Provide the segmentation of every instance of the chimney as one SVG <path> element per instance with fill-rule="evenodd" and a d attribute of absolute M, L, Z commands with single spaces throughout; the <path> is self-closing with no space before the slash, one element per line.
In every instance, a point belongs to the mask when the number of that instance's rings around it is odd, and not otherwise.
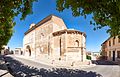
<path fill-rule="evenodd" d="M 35 23 L 32 23 L 30 26 L 31 29 L 34 25 L 35 27 Z"/>

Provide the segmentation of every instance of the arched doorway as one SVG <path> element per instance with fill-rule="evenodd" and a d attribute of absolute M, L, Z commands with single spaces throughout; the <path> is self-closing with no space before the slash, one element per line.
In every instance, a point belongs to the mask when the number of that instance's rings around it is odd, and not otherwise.
<path fill-rule="evenodd" d="M 115 61 L 115 51 L 113 51 L 113 61 Z"/>
<path fill-rule="evenodd" d="M 29 45 L 27 45 L 26 48 L 28 50 L 29 54 L 30 57 L 31 55 L 31 50 Z"/>

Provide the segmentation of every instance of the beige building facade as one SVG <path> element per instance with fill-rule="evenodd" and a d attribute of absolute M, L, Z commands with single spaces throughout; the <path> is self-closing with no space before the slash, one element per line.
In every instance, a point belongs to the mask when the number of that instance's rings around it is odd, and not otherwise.
<path fill-rule="evenodd" d="M 54 15 L 49 15 L 49 16 L 45 18 L 37 24 L 31 24 L 29 30 L 25 32 L 25 35 L 23 39 L 23 44 L 24 54 L 25 56 L 38 57 L 42 57 L 44 54 L 47 57 L 58 60 L 64 60 L 69 61 L 67 60 L 75 61 L 73 60 L 81 61 L 85 61 L 86 59 L 86 34 L 83 32 L 82 32 L 75 30 L 71 29 L 67 29 L 66 25 L 65 25 L 63 20 L 60 18 Z"/>
<path fill-rule="evenodd" d="M 115 61 L 120 60 L 120 37 L 119 39 L 117 35 L 116 37 L 112 37 L 107 39 L 101 46 L 102 46 L 102 55 L 107 57 L 108 60 L 112 60 Z"/>
<path fill-rule="evenodd" d="M 22 47 L 19 47 L 15 48 L 13 52 L 15 56 L 16 55 L 23 55 L 23 51 Z"/>

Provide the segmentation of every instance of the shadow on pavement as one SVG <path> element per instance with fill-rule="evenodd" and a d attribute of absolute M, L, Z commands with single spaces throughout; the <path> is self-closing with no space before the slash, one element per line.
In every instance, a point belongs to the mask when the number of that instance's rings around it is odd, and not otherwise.
<path fill-rule="evenodd" d="M 2 55 L 0 55 L 0 70 L 7 70 L 6 65 L 4 59 Z"/>
<path fill-rule="evenodd" d="M 45 69 L 44 68 L 38 69 L 37 68 L 25 65 L 18 61 L 12 58 L 7 56 L 6 58 L 5 56 L 5 60 L 6 60 L 8 64 L 8 68 L 11 74 L 15 77 L 103 77 L 99 74 L 98 74 L 95 72 L 90 71 L 90 72 L 85 71 L 77 69 L 73 70 L 74 69 L 59 68 Z"/>
<path fill-rule="evenodd" d="M 0 55 L 0 77 L 4 77 L 5 75 L 9 73 L 5 62 L 4 57 L 3 55 Z"/>
<path fill-rule="evenodd" d="M 92 63 L 98 65 L 120 65 L 115 62 L 107 60 L 92 60 Z"/>

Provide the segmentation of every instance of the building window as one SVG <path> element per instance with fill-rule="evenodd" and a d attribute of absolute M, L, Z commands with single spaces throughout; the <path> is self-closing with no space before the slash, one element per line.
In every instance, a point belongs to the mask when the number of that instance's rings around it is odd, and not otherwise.
<path fill-rule="evenodd" d="M 120 51 L 117 51 L 117 58 L 120 58 Z"/>
<path fill-rule="evenodd" d="M 42 36 L 45 36 L 43 35 L 45 34 L 41 33 Z"/>
<path fill-rule="evenodd" d="M 78 47 L 79 47 L 79 41 L 77 39 L 75 42 L 75 46 Z"/>
<path fill-rule="evenodd" d="M 111 41 L 109 41 L 109 46 L 111 46 Z"/>
<path fill-rule="evenodd" d="M 115 38 L 113 38 L 113 45 L 115 45 Z"/>
<path fill-rule="evenodd" d="M 109 51 L 109 57 L 111 57 L 111 51 Z"/>

